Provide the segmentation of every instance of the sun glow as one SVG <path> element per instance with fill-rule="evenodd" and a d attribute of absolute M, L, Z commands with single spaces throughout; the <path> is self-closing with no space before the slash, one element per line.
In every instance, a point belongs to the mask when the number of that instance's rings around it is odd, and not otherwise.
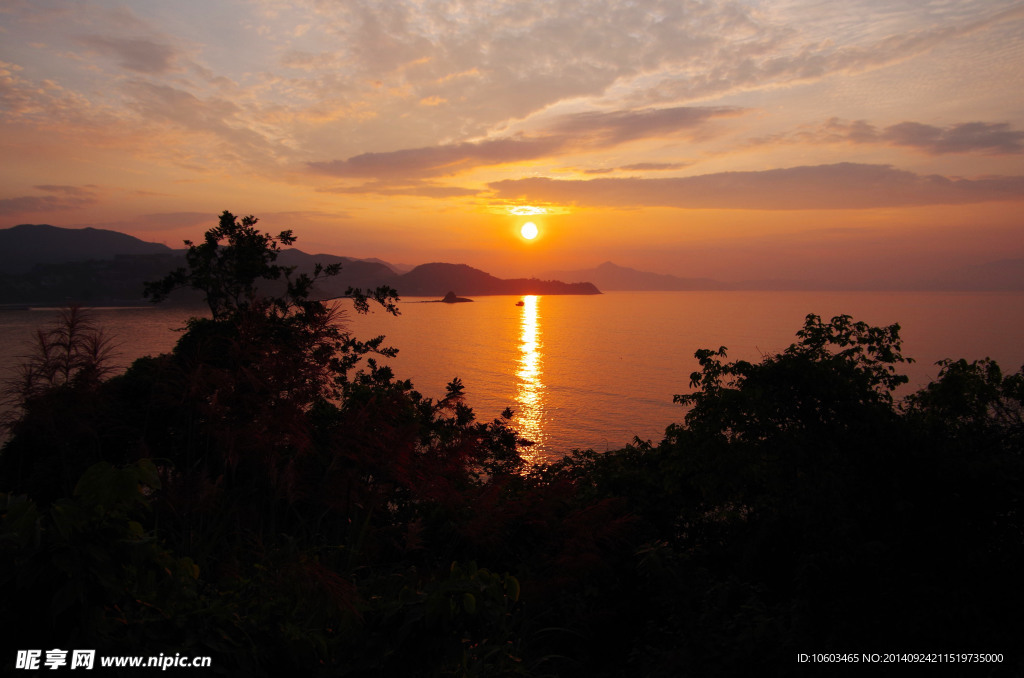
<path fill-rule="evenodd" d="M 521 234 L 525 239 L 530 240 L 536 238 L 539 232 L 537 225 L 533 222 L 526 222 L 521 228 Z"/>
<path fill-rule="evenodd" d="M 549 213 L 546 208 L 526 205 L 528 206 L 520 206 L 509 208 L 508 212 L 513 215 L 522 216 L 526 216 Z"/>
<path fill-rule="evenodd" d="M 520 321 L 520 354 L 517 367 L 516 399 L 518 404 L 518 423 L 524 437 L 534 442 L 532 457 L 544 449 L 544 433 L 543 424 L 545 405 L 545 387 L 543 381 L 543 344 L 538 300 L 539 296 L 527 295 L 522 299 L 522 315 Z"/>

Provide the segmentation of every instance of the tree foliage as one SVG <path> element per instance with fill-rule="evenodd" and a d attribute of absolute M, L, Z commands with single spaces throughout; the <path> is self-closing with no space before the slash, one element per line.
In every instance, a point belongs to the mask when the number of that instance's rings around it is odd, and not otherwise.
<path fill-rule="evenodd" d="M 113 341 L 85 309 L 73 306 L 64 310 L 50 327 L 38 329 L 18 372 L 4 385 L 0 407 L 5 411 L 0 426 L 13 437 L 6 452 L 0 455 L 0 479 L 5 479 L 9 487 L 33 488 L 40 491 L 39 497 L 47 501 L 71 493 L 84 469 L 102 458 L 97 449 L 100 432 L 94 424 L 104 415 L 104 402 L 96 397 L 104 382 L 115 370 L 112 364 Z M 30 446 L 20 449 L 26 440 L 32 440 Z"/>
<path fill-rule="evenodd" d="M 659 443 L 639 441 L 611 452 L 576 451 L 553 464 L 524 466 L 509 412 L 479 422 L 454 378 L 441 398 L 426 398 L 377 359 L 393 355 L 380 338 L 363 341 L 346 332 L 340 307 L 311 298 L 327 267 L 305 277 L 275 263 L 281 248 L 295 242 L 290 232 L 270 236 L 226 212 L 200 245 L 190 245 L 188 265 L 149 287 L 154 299 L 186 286 L 203 292 L 211 317 L 191 319 L 172 353 L 140 359 L 117 377 L 104 373 L 102 338 L 73 312 L 59 329 L 40 334 L 40 349 L 13 393 L 22 408 L 0 457 L 0 584 L 12 594 L 0 600 L 0 616 L 21 622 L 14 638 L 21 647 L 67 643 L 122 653 L 209 655 L 225 674 L 368 676 L 718 676 L 791 674 L 796 653 L 905 650 L 1006 652 L 1007 676 L 1024 668 L 1012 651 L 1021 638 L 1019 568 L 1024 555 L 1021 430 L 1024 371 L 1007 375 L 991 360 L 943 362 L 937 381 L 900 401 L 900 328 L 809 315 L 790 348 L 755 361 L 728 361 L 726 348 L 699 350 L 689 393 L 675 397 L 685 410 Z M 374 301 L 394 311 L 394 296 L 385 290 L 354 294 L 357 312 Z"/>
<path fill-rule="evenodd" d="M 15 404 L 32 400 L 50 391 L 64 387 L 82 386 L 90 388 L 95 386 L 115 370 L 110 362 L 114 346 L 111 339 L 96 323 L 87 311 L 78 306 L 72 306 L 62 311 L 57 321 L 50 328 L 40 328 L 35 332 L 30 353 L 21 364 L 17 376 L 6 385 L 4 397 Z"/>
<path fill-rule="evenodd" d="M 890 408 L 893 402 L 893 391 L 908 380 L 896 371 L 898 364 L 912 361 L 902 356 L 898 324 L 882 328 L 855 321 L 849 316 L 836 316 L 826 323 L 811 313 L 797 335 L 798 341 L 779 354 L 767 356 L 759 363 L 744 361 L 725 363 L 726 349 L 701 349 L 695 353 L 702 370 L 691 375 L 690 386 L 698 390 L 689 394 L 675 396 L 674 401 L 690 408 L 685 417 L 686 429 L 708 435 L 721 435 L 733 440 L 761 440 L 784 431 L 861 426 L 861 418 Z"/>

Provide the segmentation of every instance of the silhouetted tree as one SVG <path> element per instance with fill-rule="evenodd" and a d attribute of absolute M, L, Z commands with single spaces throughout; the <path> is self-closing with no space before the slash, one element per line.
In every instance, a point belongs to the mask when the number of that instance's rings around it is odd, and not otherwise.
<path fill-rule="evenodd" d="M 990 646 L 1006 653 L 1008 662 L 995 673 L 1010 676 L 1024 667 L 1013 651 L 1022 625 L 997 623 L 1024 603 L 1015 574 L 1024 555 L 1020 413 L 1020 375 L 1005 377 L 992 362 L 945 362 L 939 380 L 898 406 L 892 392 L 907 380 L 894 369 L 904 361 L 897 325 L 878 329 L 840 315 L 826 322 L 810 314 L 792 347 L 756 362 L 725 360 L 727 349 L 697 351 L 701 369 L 690 377 L 695 391 L 675 399 L 689 408 L 682 424 L 670 426 L 660 445 L 641 443 L 602 455 L 576 454 L 562 464 L 597 497 L 622 497 L 636 517 L 633 529 L 649 543 L 640 550 L 635 595 L 648 600 L 647 619 L 637 640 L 637 671 L 646 675 L 742 675 L 772 665 L 783 676 L 802 646 L 835 653 L 885 643 L 911 647 Z"/>
<path fill-rule="evenodd" d="M 222 671 L 248 675 L 451 676 L 789 675 L 797 651 L 1006 651 L 1008 660 L 989 674 L 1018 674 L 1024 665 L 1008 654 L 1021 638 L 1019 568 L 1024 560 L 1021 431 L 1024 372 L 1005 376 L 993 361 L 945 361 L 937 381 L 898 404 L 893 391 L 904 382 L 899 329 L 809 314 L 792 347 L 756 362 L 727 360 L 726 349 L 700 350 L 690 392 L 675 399 L 688 409 L 659 443 L 639 441 L 611 452 L 578 451 L 553 464 L 524 468 L 507 411 L 491 422 L 478 422 L 456 378 L 439 400 L 424 397 L 373 357 L 392 354 L 379 337 L 362 343 L 345 330 L 338 308 L 312 299 L 314 283 L 328 268 L 303 277 L 275 263 L 279 248 L 295 242 L 289 231 L 273 237 L 255 230 L 256 219 L 225 214 L 201 245 L 190 245 L 189 264 L 149 287 L 154 299 L 186 286 L 204 293 L 212 316 L 192 319 L 172 353 L 139 359 L 122 375 L 105 379 L 98 336 L 70 349 L 85 327 L 74 317 L 46 341 L 30 377 L 15 392 L 25 407 L 0 462 L 0 549 L 0 618 L 19 620 L 18 644 L 73 638 L 79 646 L 212 656 Z M 57 481 L 11 471 L 37 460 L 70 470 Z M 395 299 L 385 291 L 355 297 L 360 310 L 373 298 L 388 309 Z"/>
<path fill-rule="evenodd" d="M 102 435 L 103 402 L 98 396 L 102 383 L 114 370 L 111 360 L 113 341 L 84 309 L 73 306 L 64 310 L 52 327 L 37 329 L 29 350 L 17 373 L 3 387 L 3 404 L 6 420 L 1 423 L 13 439 L 0 455 L 0 490 L 18 488 L 44 501 L 69 494 L 85 468 L 102 458 L 99 448 Z"/>
<path fill-rule="evenodd" d="M 897 364 L 913 361 L 902 356 L 898 325 L 881 328 L 854 321 L 850 316 L 836 316 L 827 323 L 811 313 L 797 336 L 799 340 L 780 354 L 765 356 L 759 364 L 743 361 L 724 363 L 725 346 L 716 351 L 704 349 L 695 352 L 702 370 L 691 375 L 690 387 L 699 389 L 691 394 L 675 396 L 674 401 L 690 408 L 685 417 L 686 430 L 703 435 L 722 436 L 735 441 L 756 441 L 785 432 L 825 427 L 838 434 L 836 427 L 860 427 L 879 412 L 889 410 L 893 402 L 893 390 L 907 382 L 907 377 L 896 372 Z"/>

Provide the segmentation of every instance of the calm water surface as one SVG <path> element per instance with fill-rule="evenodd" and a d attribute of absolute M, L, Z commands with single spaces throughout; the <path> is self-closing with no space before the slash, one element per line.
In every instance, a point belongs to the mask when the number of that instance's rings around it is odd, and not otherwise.
<path fill-rule="evenodd" d="M 458 376 L 465 385 L 466 401 L 482 420 L 490 420 L 511 406 L 519 431 L 536 442 L 532 452 L 539 457 L 554 458 L 574 448 L 614 449 L 634 438 L 659 440 L 668 424 L 682 420 L 683 410 L 671 402 L 674 394 L 688 392 L 689 374 L 697 369 L 694 350 L 727 346 L 730 359 L 757 360 L 762 354 L 780 351 L 790 344 L 808 312 L 827 317 L 844 313 L 874 325 L 901 324 L 905 355 L 918 361 L 904 369 L 914 387 L 927 383 L 937 372 L 933 362 L 943 358 L 995 358 L 1007 371 L 1016 371 L 1024 362 L 1024 293 L 1012 293 L 616 292 L 593 296 L 478 297 L 474 303 L 454 304 L 426 303 L 404 298 L 398 318 L 379 312 L 347 316 L 347 326 L 361 339 L 383 334 L 401 353 L 388 361 L 399 378 L 409 378 L 425 396 L 440 397 L 451 379 Z M 170 350 L 189 311 L 159 307 L 133 309 L 99 309 L 95 316 L 120 345 L 119 364 L 126 365 L 135 357 Z M 10 374 L 34 328 L 53 322 L 57 311 L 0 312 L 0 374 Z"/>

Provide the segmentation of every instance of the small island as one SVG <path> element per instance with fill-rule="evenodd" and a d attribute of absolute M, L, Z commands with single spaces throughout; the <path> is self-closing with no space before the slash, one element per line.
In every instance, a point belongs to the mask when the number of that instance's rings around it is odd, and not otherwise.
<path fill-rule="evenodd" d="M 449 291 L 444 297 L 441 301 L 441 303 L 459 303 L 472 302 L 473 300 L 468 298 L 458 297 L 453 291 Z"/>

